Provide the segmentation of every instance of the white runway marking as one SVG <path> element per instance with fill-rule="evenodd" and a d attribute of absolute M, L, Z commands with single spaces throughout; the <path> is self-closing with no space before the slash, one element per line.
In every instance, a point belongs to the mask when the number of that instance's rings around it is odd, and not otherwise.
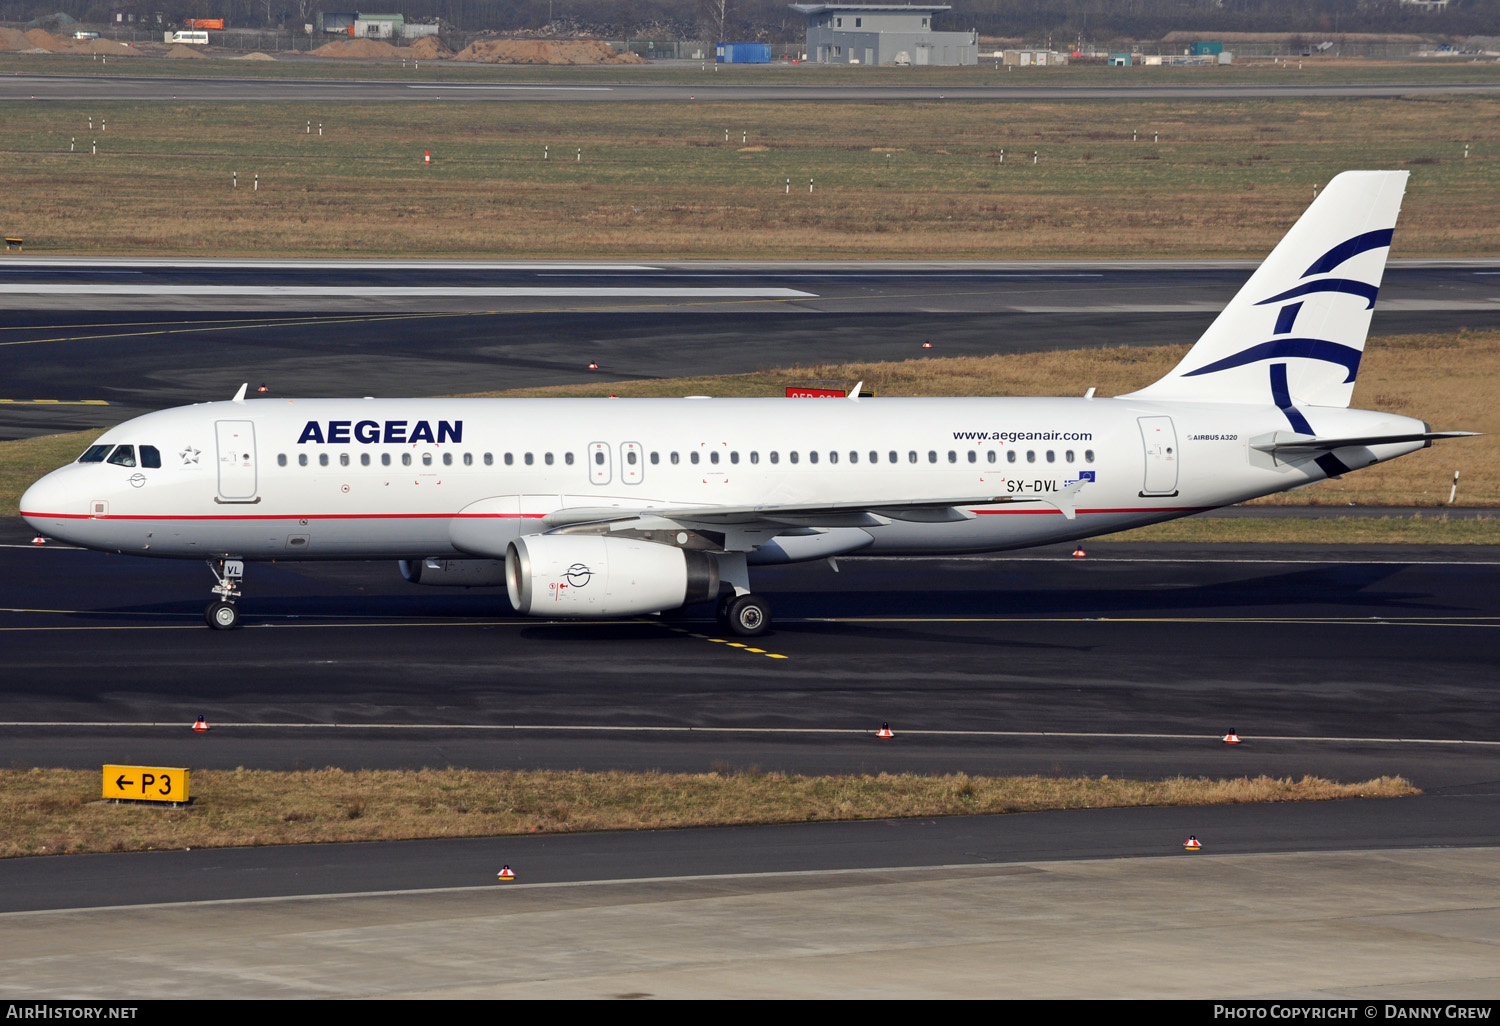
<path fill-rule="evenodd" d="M 817 298 L 815 293 L 780 287 L 721 287 L 713 286 L 661 287 L 639 286 L 614 287 L 598 286 L 358 286 L 123 284 L 77 283 L 0 283 L 0 294 L 25 295 L 64 295 L 197 296 L 216 297 L 235 296 L 332 297 L 410 297 L 425 298 L 448 297 L 681 298 Z"/>

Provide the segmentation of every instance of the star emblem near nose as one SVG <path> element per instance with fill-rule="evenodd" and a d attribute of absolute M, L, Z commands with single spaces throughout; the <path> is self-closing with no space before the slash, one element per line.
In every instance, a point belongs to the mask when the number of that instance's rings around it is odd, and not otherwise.
<path fill-rule="evenodd" d="M 200 451 L 190 445 L 183 450 L 181 450 L 179 454 L 184 464 L 197 464 Z"/>

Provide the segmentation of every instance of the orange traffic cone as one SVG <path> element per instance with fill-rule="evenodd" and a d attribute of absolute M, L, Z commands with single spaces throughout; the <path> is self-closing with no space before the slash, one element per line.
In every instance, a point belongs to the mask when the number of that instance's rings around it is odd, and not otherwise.
<path fill-rule="evenodd" d="M 1221 739 L 1225 744 L 1229 744 L 1233 745 L 1241 743 L 1241 740 L 1237 734 L 1232 730 Z"/>
<path fill-rule="evenodd" d="M 888 722 L 883 722 L 881 727 L 876 736 L 883 739 L 890 739 L 894 737 L 894 735 L 889 726 Z"/>
<path fill-rule="evenodd" d="M 1185 841 L 1183 846 L 1185 850 L 1192 851 L 1200 850 L 1202 846 L 1195 836 L 1192 835 Z"/>
<path fill-rule="evenodd" d="M 211 729 L 202 715 L 200 715 L 195 722 L 192 729 L 196 732 L 206 732 Z"/>
<path fill-rule="evenodd" d="M 1072 554 L 1074 558 L 1083 558 L 1086 556 L 1086 552 L 1080 546 L 1075 548 Z"/>
<path fill-rule="evenodd" d="M 515 880 L 515 875 L 507 863 L 502 868 L 497 875 L 498 882 L 509 882 Z"/>

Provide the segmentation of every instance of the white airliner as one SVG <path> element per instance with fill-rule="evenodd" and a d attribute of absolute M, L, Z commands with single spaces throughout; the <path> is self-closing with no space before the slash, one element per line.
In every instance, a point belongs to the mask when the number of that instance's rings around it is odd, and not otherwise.
<path fill-rule="evenodd" d="M 1468 432 L 1437 432 L 1409 417 L 1348 408 L 1408 173 L 1369 171 L 1335 177 L 1176 368 L 1145 389 L 1118 397 L 863 399 L 298 399 L 213 402 L 149 414 L 111 428 L 74 463 L 48 474 L 23 495 L 21 513 L 38 532 L 80 546 L 135 555 L 205 559 L 218 580 L 205 619 L 215 629 L 235 628 L 246 561 L 392 558 L 413 584 L 466 586 L 504 584 L 518 613 L 546 617 L 627 617 L 715 601 L 720 625 L 744 637 L 761 634 L 772 622 L 768 603 L 750 592 L 749 566 L 868 554 L 950 553 L 1008 549 L 1078 539 L 1189 515 L 1337 476 Z"/>

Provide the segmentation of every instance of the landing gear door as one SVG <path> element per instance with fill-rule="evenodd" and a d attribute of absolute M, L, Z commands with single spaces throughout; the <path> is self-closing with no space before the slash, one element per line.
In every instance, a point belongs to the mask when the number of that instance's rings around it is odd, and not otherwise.
<path fill-rule="evenodd" d="M 591 484 L 602 485 L 609 484 L 612 479 L 611 454 L 611 446 L 604 442 L 594 442 L 589 444 L 588 451 L 588 459 Z"/>
<path fill-rule="evenodd" d="M 1178 445 L 1172 418 L 1165 416 L 1138 417 L 1139 427 L 1143 441 L 1145 460 L 1144 481 L 1140 496 L 1172 496 L 1177 494 L 1178 470 Z"/>
<path fill-rule="evenodd" d="M 222 420 L 216 422 L 218 479 L 219 501 L 240 502 L 254 502 L 257 488 L 256 449 L 253 422 L 245 420 Z"/>

